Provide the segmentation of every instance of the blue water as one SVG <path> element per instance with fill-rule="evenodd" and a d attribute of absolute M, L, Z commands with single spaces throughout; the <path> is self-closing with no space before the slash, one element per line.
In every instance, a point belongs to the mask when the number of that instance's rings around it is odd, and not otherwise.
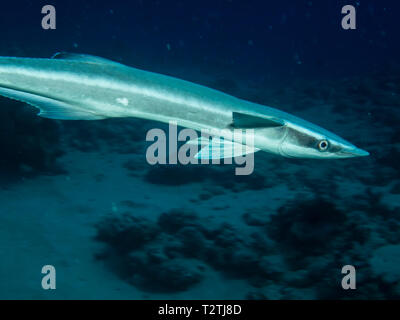
<path fill-rule="evenodd" d="M 399 2 L 392 0 L 327 1 L 295 0 L 271 1 L 83 1 L 16 1 L 1 5 L 0 34 L 0 56 L 48 57 L 59 51 L 93 54 L 146 70 L 170 75 L 214 88 L 241 98 L 287 111 L 322 126 L 370 152 L 369 157 L 330 161 L 303 159 L 288 159 L 261 152 L 255 154 L 255 170 L 250 176 L 234 176 L 235 165 L 149 165 L 145 159 L 147 131 L 153 127 L 168 129 L 164 124 L 136 119 L 110 119 L 102 121 L 59 121 L 37 117 L 34 108 L 4 98 L 0 100 L 0 299 L 200 299 L 398 299 L 400 295 L 400 155 L 399 132 L 400 83 Z M 51 3 L 56 9 L 56 30 L 42 30 L 41 7 Z M 43 265 L 53 265 L 57 272 L 56 290 L 44 290 L 41 286 Z M 356 7 L 356 30 L 343 30 L 341 9 L 346 3 Z M 354 266 L 356 289 L 343 290 L 341 268 L 346 265 Z"/>

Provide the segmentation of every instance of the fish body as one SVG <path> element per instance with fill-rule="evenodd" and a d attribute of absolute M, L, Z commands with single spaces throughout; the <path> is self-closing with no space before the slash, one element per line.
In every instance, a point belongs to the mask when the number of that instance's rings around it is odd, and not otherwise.
<path fill-rule="evenodd" d="M 178 125 L 196 130 L 206 130 L 216 135 L 221 135 L 238 143 L 243 144 L 243 138 L 239 141 L 235 141 L 234 129 L 252 129 L 254 136 L 253 151 L 261 150 L 289 157 L 318 158 L 343 158 L 369 155 L 366 151 L 360 149 L 336 135 L 314 124 L 277 109 L 243 100 L 210 88 L 172 77 L 129 67 L 119 63 L 102 58 L 86 55 L 60 53 L 49 59 L 0 57 L 0 95 L 30 104 L 40 109 L 40 116 L 54 119 L 69 120 L 95 120 L 119 117 L 135 117 L 168 123 L 173 122 Z"/>

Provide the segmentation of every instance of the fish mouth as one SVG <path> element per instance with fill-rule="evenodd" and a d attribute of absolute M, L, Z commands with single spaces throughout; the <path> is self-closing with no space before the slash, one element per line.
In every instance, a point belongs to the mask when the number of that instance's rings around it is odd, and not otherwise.
<path fill-rule="evenodd" d="M 339 151 L 338 154 L 343 157 L 360 157 L 369 156 L 370 154 L 369 152 L 362 149 L 358 148 L 354 146 L 350 146 L 352 147 L 346 147 Z"/>

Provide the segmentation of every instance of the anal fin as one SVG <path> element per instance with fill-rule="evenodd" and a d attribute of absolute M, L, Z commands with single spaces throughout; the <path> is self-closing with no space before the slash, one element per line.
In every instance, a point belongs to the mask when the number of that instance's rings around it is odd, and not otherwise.
<path fill-rule="evenodd" d="M 40 109 L 39 116 L 52 119 L 69 120 L 95 120 L 104 119 L 104 116 L 97 115 L 87 111 L 78 108 L 72 105 L 65 102 L 50 98 L 30 93 L 7 88 L 0 88 L 0 95 L 4 96 L 8 98 L 26 103 Z"/>

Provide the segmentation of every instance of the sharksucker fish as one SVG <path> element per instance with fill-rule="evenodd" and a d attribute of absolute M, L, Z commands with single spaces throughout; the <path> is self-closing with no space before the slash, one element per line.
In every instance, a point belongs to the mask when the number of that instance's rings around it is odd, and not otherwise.
<path fill-rule="evenodd" d="M 134 117 L 164 122 L 174 122 L 178 125 L 196 130 L 209 130 L 213 135 L 221 134 L 224 138 L 221 149 L 232 149 L 232 144 L 244 146 L 239 155 L 261 150 L 287 157 L 332 159 L 367 156 L 368 152 L 358 148 L 344 139 L 314 124 L 277 109 L 243 100 L 210 88 L 172 77 L 141 70 L 99 57 L 81 54 L 57 53 L 51 59 L 35 58 L 0 57 L 0 95 L 27 103 L 41 110 L 39 116 L 53 119 L 70 120 L 95 120 L 118 117 Z M 247 146 L 242 137 L 240 141 L 233 135 L 234 129 L 251 130 L 254 138 L 252 144 Z M 198 157 L 203 157 L 200 150 Z"/>

